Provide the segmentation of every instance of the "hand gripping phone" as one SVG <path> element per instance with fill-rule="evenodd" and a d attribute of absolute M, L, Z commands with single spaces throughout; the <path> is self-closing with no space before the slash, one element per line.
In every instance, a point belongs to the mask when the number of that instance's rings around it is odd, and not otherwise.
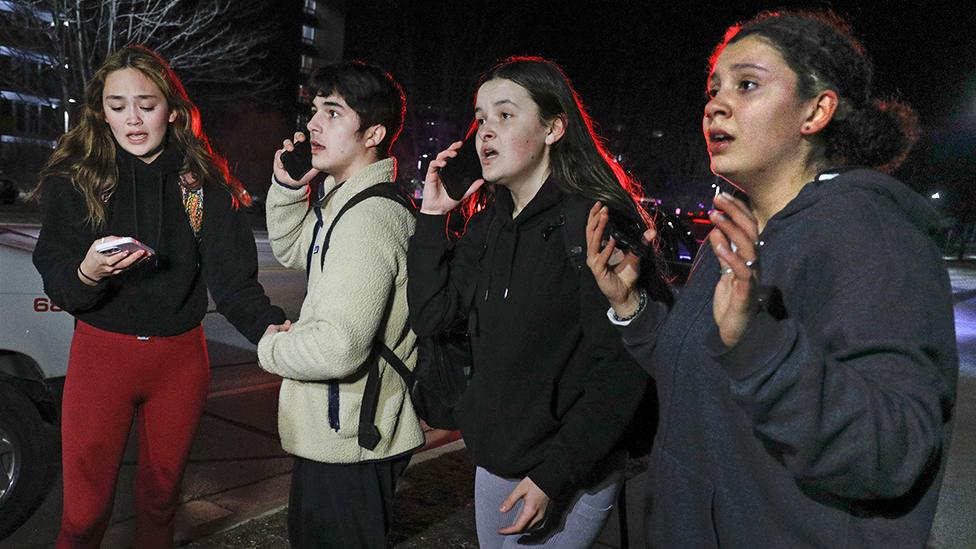
<path fill-rule="evenodd" d="M 293 143 L 294 147 L 294 151 L 285 151 L 281 156 L 281 160 L 289 176 L 296 181 L 301 180 L 308 172 L 312 167 L 311 143 L 307 135 L 304 141 Z"/>
<path fill-rule="evenodd" d="M 139 250 L 143 250 L 149 255 L 154 255 L 155 251 L 150 247 L 131 237 L 122 237 L 103 242 L 96 247 L 96 251 L 104 255 L 111 256 L 125 251 L 133 253 Z"/>
<path fill-rule="evenodd" d="M 482 178 L 482 169 L 476 146 L 476 134 L 477 126 L 472 124 L 456 157 L 447 159 L 447 164 L 439 170 L 440 179 L 448 195 L 454 200 L 461 200 L 474 181 Z"/>

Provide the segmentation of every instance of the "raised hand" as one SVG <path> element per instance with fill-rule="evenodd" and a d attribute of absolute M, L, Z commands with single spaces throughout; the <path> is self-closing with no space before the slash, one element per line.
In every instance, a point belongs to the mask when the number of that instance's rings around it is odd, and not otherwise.
<path fill-rule="evenodd" d="M 625 254 L 617 250 L 612 236 L 605 244 L 603 238 L 608 221 L 608 210 L 599 201 L 590 210 L 586 229 L 587 251 L 587 264 L 592 272 L 601 291 L 607 298 L 616 315 L 621 318 L 629 317 L 635 312 L 639 304 L 639 291 L 636 285 L 640 275 L 640 258 L 630 253 Z M 643 240 L 647 243 L 652 242 L 656 234 L 655 228 L 649 228 L 643 235 Z"/>
<path fill-rule="evenodd" d="M 281 159 L 281 155 L 286 152 L 290 152 L 294 150 L 294 143 L 302 142 L 306 140 L 305 134 L 301 132 L 296 132 L 293 137 L 293 140 L 284 139 L 282 148 L 277 150 L 274 156 L 273 167 L 274 178 L 283 185 L 297 189 L 306 185 L 320 173 L 318 169 L 312 168 L 298 181 L 294 180 L 288 173 Z"/>
<path fill-rule="evenodd" d="M 452 199 L 445 190 L 439 175 L 439 170 L 447 164 L 448 159 L 455 158 L 463 142 L 457 141 L 450 145 L 449 148 L 439 153 L 436 158 L 429 163 L 427 174 L 425 178 L 422 199 L 421 212 L 427 214 L 440 215 L 450 212 L 468 197 L 479 189 L 484 183 L 484 179 L 479 179 L 473 182 L 460 201 Z"/>
<path fill-rule="evenodd" d="M 722 274 L 715 288 L 713 304 L 713 314 L 722 340 L 727 347 L 735 346 L 758 311 L 759 265 L 757 245 L 759 232 L 757 220 L 743 202 L 725 193 L 720 193 L 714 201 L 717 210 L 711 213 L 710 218 L 716 229 L 709 234 L 710 245 L 721 263 Z"/>

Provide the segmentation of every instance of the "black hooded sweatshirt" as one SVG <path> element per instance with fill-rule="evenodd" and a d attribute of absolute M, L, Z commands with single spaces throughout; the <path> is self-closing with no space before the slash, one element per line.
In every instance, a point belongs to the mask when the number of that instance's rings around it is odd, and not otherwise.
<path fill-rule="evenodd" d="M 649 465 L 646 538 L 653 547 L 920 548 L 925 545 L 934 516 L 947 453 L 958 370 L 950 283 L 938 248 L 929 236 L 939 219 L 924 199 L 896 180 L 870 169 L 823 173 L 768 222 L 759 238 L 760 282 L 781 292 L 780 304 L 759 312 L 735 347 L 723 346 L 713 319 L 712 298 L 721 270 L 711 247 L 703 247 L 695 269 L 670 314 L 662 306 L 650 307 L 622 330 L 628 347 L 656 380 L 660 402 L 660 422 Z"/>
<path fill-rule="evenodd" d="M 611 454 L 647 386 L 647 376 L 627 353 L 606 315 L 608 304 L 587 267 L 577 273 L 566 248 L 567 241 L 584 243 L 584 226 L 570 227 L 565 224 L 569 207 L 581 209 L 574 219 L 584 219 L 592 202 L 564 192 L 550 178 L 514 220 L 512 197 L 505 187 L 497 187 L 494 205 L 470 218 L 466 232 L 452 250 L 445 232 L 445 216 L 420 215 L 408 251 L 408 296 L 412 327 L 421 337 L 445 328 L 458 318 L 469 312 L 474 375 L 455 412 L 466 443 L 477 464 L 496 475 L 511 478 L 529 477 L 551 498 L 559 497 L 588 478 L 602 460 Z M 474 295 L 470 313 L 466 296 Z M 573 231 L 568 239 L 560 232 Z"/>
<path fill-rule="evenodd" d="M 83 197 L 70 181 L 62 177 L 51 177 L 42 185 L 42 229 L 32 258 L 43 279 L 45 291 L 55 304 L 92 326 L 117 333 L 148 336 L 169 336 L 185 332 L 199 325 L 207 311 L 209 290 L 219 311 L 249 340 L 256 344 L 269 324 L 281 324 L 286 318 L 281 308 L 272 306 L 257 278 L 257 257 L 253 235 L 243 212 L 224 185 L 205 183 L 203 187 L 204 215 L 198 239 L 191 228 L 183 202 L 179 174 L 184 163 L 183 151 L 170 145 L 149 165 L 117 146 L 118 184 L 107 203 L 107 222 L 96 231 L 85 220 L 87 213 Z M 93 287 L 78 279 L 77 269 L 94 240 L 109 235 L 133 237 L 155 249 L 156 256 L 106 280 Z"/>

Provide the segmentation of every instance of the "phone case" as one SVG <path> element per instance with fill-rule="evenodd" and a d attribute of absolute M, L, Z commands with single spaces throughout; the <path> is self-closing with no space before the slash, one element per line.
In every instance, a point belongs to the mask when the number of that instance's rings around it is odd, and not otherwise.
<path fill-rule="evenodd" d="M 480 159 L 477 152 L 475 132 L 471 129 L 468 134 L 456 157 L 447 159 L 447 164 L 439 170 L 440 178 L 448 195 L 455 200 L 461 200 L 473 182 L 482 177 L 482 169 Z"/>
<path fill-rule="evenodd" d="M 286 151 L 281 155 L 281 159 L 290 177 L 298 182 L 312 167 L 311 161 L 312 157 L 310 140 L 306 137 L 305 141 L 294 143 L 294 150 L 290 152 Z"/>

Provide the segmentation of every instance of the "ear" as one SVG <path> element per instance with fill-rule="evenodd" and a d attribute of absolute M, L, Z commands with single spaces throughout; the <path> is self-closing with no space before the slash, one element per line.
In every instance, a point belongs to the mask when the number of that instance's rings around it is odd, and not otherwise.
<path fill-rule="evenodd" d="M 175 110 L 170 112 L 168 119 L 169 123 L 172 123 L 176 121 L 177 117 L 177 113 Z"/>
<path fill-rule="evenodd" d="M 382 142 L 386 135 L 386 129 L 384 125 L 380 124 L 377 124 L 370 127 L 363 132 L 364 144 L 367 148 L 373 148 L 378 146 Z"/>
<path fill-rule="evenodd" d="M 545 141 L 546 145 L 553 145 L 561 139 L 565 133 L 567 125 L 567 118 L 565 114 L 560 114 L 551 120 L 548 125 Z"/>
<path fill-rule="evenodd" d="M 801 135 L 808 136 L 813 135 L 823 130 L 826 126 L 833 118 L 839 103 L 839 98 L 837 94 L 834 90 L 827 89 L 819 93 L 810 103 L 811 109 L 801 128 Z"/>

